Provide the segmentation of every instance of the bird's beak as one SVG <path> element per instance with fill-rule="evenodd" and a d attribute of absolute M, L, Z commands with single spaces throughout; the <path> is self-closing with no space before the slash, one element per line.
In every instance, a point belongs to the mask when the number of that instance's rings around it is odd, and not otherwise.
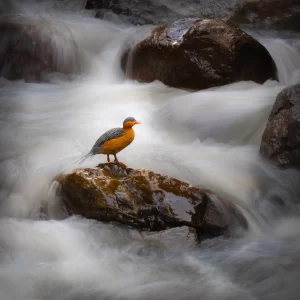
<path fill-rule="evenodd" d="M 134 125 L 135 124 L 142 124 L 138 121 L 135 121 Z"/>

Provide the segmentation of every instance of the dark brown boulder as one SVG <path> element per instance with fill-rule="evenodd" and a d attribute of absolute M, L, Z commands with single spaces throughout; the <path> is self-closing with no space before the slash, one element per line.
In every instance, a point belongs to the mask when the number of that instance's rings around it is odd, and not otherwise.
<path fill-rule="evenodd" d="M 267 50 L 260 43 L 238 28 L 220 20 L 183 19 L 175 22 L 171 24 L 154 29 L 149 37 L 136 45 L 128 57 L 126 68 L 126 75 L 131 78 L 143 82 L 151 82 L 155 80 L 159 80 L 168 85 L 173 87 L 184 88 L 195 90 L 199 90 L 245 80 L 251 80 L 261 84 L 270 78 L 276 79 L 277 73 L 274 62 Z"/>
<path fill-rule="evenodd" d="M 286 88 L 278 94 L 276 101 L 270 114 L 266 128 L 263 134 L 260 148 L 260 152 L 262 156 L 275 162 L 282 166 L 300 168 L 300 83 Z"/>
<path fill-rule="evenodd" d="M 56 23 L 40 19 L 32 20 L 21 17 L 10 18 L 2 19 L 0 23 L 0 75 L 8 79 L 13 80 L 24 78 L 26 81 L 31 82 L 41 81 L 43 73 L 54 72 L 69 74 L 79 72 L 79 52 L 75 41 L 71 32 L 65 24 L 56 21 Z"/>
<path fill-rule="evenodd" d="M 68 212 L 72 214 L 78 214 L 102 221 L 113 221 L 138 228 L 158 231 L 173 227 L 185 226 L 196 228 L 201 238 L 223 234 L 227 230 L 241 224 L 246 227 L 246 220 L 238 211 L 236 207 L 214 196 L 210 191 L 197 188 L 173 178 L 142 169 L 136 170 L 128 168 L 115 164 L 103 164 L 96 168 L 77 169 L 73 173 L 59 176 L 57 180 L 61 185 L 61 195 Z"/>
<path fill-rule="evenodd" d="M 269 27 L 281 29 L 296 30 L 300 30 L 300 0 L 246 0 L 241 6 L 229 19 L 229 21 L 238 24 L 253 24 L 259 26 Z"/>

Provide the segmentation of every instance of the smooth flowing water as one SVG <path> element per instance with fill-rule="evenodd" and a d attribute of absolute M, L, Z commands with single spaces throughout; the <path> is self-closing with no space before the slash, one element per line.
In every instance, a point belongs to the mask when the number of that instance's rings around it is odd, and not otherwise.
<path fill-rule="evenodd" d="M 296 195 L 300 174 L 293 170 L 280 170 L 259 158 L 258 152 L 261 136 L 276 96 L 284 87 L 300 81 L 299 36 L 289 33 L 248 31 L 269 49 L 278 67 L 280 82 L 269 81 L 262 85 L 251 82 L 242 82 L 193 93 L 168 87 L 159 82 L 142 84 L 124 79 L 119 64 L 122 46 L 127 39 L 149 31 L 147 27 L 138 29 L 95 19 L 86 12 L 59 12 L 35 6 L 20 7 L 22 17 L 31 22 L 55 29 L 53 34 L 59 34 L 68 27 L 79 48 L 86 71 L 81 76 L 67 77 L 52 73 L 48 83 L 28 83 L 1 78 L 0 103 L 0 173 L 1 177 L 0 212 L 0 300 L 55 299 L 73 300 L 102 299 L 209 299 L 299 299 L 300 253 L 300 220 Z M 205 241 L 198 247 L 185 247 L 179 237 L 176 248 L 172 249 L 150 244 L 136 231 L 77 217 L 65 218 L 60 208 L 53 177 L 59 173 L 78 167 L 76 160 L 88 151 L 98 137 L 109 128 L 120 126 L 126 116 L 133 116 L 143 124 L 135 127 L 136 137 L 134 143 L 119 154 L 119 159 L 134 168 L 146 168 L 176 177 L 197 186 L 209 188 L 217 194 L 237 204 L 246 212 L 250 227 L 240 238 L 230 239 L 223 237 Z M 99 156 L 81 166 L 92 166 L 105 161 L 105 157 Z M 59 37 L 52 46 L 58 54 L 65 48 Z M 47 216 L 40 214 L 40 206 L 47 207 Z M 281 204 L 274 204 L 274 199 L 281 199 Z M 176 233 L 173 242 L 176 246 Z"/>

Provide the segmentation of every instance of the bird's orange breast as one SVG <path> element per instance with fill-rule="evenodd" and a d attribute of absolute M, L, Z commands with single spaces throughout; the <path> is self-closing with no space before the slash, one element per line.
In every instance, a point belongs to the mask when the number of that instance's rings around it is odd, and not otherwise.
<path fill-rule="evenodd" d="M 101 152 L 101 154 L 112 154 L 117 153 L 124 149 L 126 147 L 133 141 L 135 136 L 134 131 L 131 127 L 130 129 L 124 129 L 124 133 L 122 136 L 115 139 L 112 139 L 108 141 L 103 144 L 103 149 Z"/>

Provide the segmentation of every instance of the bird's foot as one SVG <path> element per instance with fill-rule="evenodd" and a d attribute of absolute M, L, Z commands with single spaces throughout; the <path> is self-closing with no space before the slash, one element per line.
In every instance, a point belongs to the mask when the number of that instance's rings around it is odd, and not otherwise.
<path fill-rule="evenodd" d="M 127 167 L 127 165 L 119 161 L 115 160 L 114 162 L 117 164 L 121 165 L 122 166 Z"/>

